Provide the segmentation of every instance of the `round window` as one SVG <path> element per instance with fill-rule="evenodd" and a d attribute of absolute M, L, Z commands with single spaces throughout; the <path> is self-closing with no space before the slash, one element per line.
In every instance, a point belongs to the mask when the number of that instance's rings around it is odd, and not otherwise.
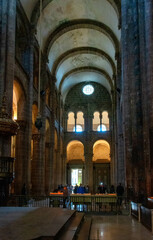
<path fill-rule="evenodd" d="M 83 88 L 83 93 L 86 95 L 91 95 L 94 91 L 94 87 L 92 85 L 88 84 L 89 85 L 85 85 Z"/>

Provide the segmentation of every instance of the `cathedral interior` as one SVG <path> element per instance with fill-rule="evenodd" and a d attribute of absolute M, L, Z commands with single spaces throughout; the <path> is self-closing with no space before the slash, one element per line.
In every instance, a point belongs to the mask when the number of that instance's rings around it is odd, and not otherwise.
<path fill-rule="evenodd" d="M 20 195 L 23 184 L 26 184 L 28 194 L 37 195 L 47 195 L 61 184 L 79 184 L 88 185 L 91 193 L 96 193 L 99 184 L 104 183 L 108 188 L 112 185 L 117 186 L 119 182 L 124 186 L 126 194 L 136 198 L 142 192 L 147 196 L 153 196 L 153 59 L 153 4 L 152 0 L 56 0 L 0 0 L 0 7 L 0 195 L 7 196 L 11 194 Z"/>

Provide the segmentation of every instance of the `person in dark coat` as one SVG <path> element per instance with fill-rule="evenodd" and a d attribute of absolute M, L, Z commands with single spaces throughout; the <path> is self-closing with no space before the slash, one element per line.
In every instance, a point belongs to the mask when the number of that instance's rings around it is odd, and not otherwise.
<path fill-rule="evenodd" d="M 24 182 L 21 192 L 22 195 L 26 195 L 27 193 L 26 184 Z"/>
<path fill-rule="evenodd" d="M 115 193 L 115 190 L 114 185 L 111 185 L 110 189 L 110 193 Z"/>
<path fill-rule="evenodd" d="M 124 189 L 122 185 L 121 184 L 120 182 L 119 185 L 117 187 L 116 191 L 118 198 L 118 204 L 121 205 L 122 203 L 122 197 L 124 193 Z"/>

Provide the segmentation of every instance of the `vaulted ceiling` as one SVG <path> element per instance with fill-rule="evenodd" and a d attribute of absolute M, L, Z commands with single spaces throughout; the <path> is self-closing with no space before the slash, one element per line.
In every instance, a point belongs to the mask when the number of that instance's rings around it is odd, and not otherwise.
<path fill-rule="evenodd" d="M 43 52 L 48 58 L 48 65 L 51 72 L 57 79 L 56 84 L 57 88 L 61 93 L 64 100 L 71 87 L 80 82 L 87 82 L 94 81 L 100 83 L 107 89 L 110 94 L 115 85 L 115 78 L 117 70 L 117 58 L 120 47 L 120 29 L 118 28 L 120 20 L 120 0 L 42 0 L 42 12 L 40 16 L 40 0 L 20 0 L 30 22 L 34 24 L 37 30 L 36 37 Z"/>

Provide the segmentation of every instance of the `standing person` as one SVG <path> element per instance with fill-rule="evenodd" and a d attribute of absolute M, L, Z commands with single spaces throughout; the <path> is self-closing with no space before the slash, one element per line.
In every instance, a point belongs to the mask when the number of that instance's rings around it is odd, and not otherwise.
<path fill-rule="evenodd" d="M 80 182 L 80 185 L 77 190 L 77 193 L 84 194 L 85 193 L 84 188 Z"/>
<path fill-rule="evenodd" d="M 77 194 L 78 187 L 77 183 L 74 189 L 74 194 Z"/>
<path fill-rule="evenodd" d="M 21 195 L 26 195 L 27 193 L 26 184 L 24 183 L 21 191 Z"/>
<path fill-rule="evenodd" d="M 121 184 L 120 182 L 119 185 L 117 187 L 116 191 L 118 199 L 118 201 L 119 207 L 122 203 L 122 197 L 124 193 L 124 189 L 122 185 Z"/>
<path fill-rule="evenodd" d="M 24 195 L 20 197 L 22 198 L 21 199 L 20 202 L 21 206 L 24 205 L 28 204 L 27 203 L 27 198 L 26 197 L 27 193 L 26 184 L 24 183 L 21 191 L 21 195 Z"/>
<path fill-rule="evenodd" d="M 64 186 L 63 191 L 63 208 L 66 208 L 66 202 L 68 198 L 68 190 L 67 186 Z"/>
<path fill-rule="evenodd" d="M 115 193 L 115 190 L 114 185 L 111 185 L 110 189 L 110 193 Z"/>

